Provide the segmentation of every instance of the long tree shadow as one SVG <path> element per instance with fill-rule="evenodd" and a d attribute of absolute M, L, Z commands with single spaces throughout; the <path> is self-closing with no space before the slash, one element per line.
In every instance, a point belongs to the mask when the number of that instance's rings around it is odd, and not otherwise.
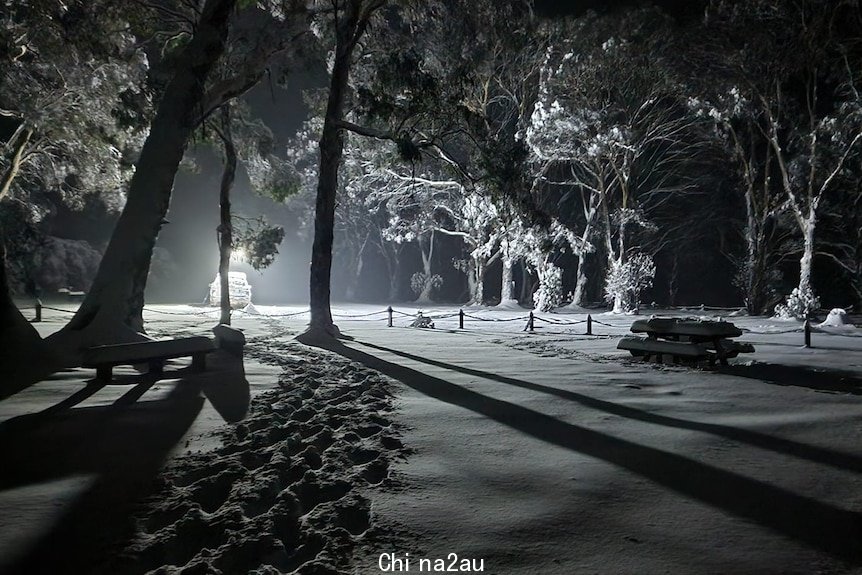
<path fill-rule="evenodd" d="M 59 573 L 111 573 L 110 560 L 134 534 L 133 514 L 137 505 L 153 490 L 154 480 L 172 449 L 179 443 L 200 413 L 206 396 L 227 422 L 241 419 L 248 409 L 249 391 L 241 360 L 220 357 L 216 351 L 213 369 L 200 373 L 182 369 L 174 372 L 172 376 L 182 376 L 168 395 L 156 400 L 138 401 L 159 378 L 146 375 L 137 376 L 138 383 L 111 405 L 71 408 L 103 386 L 94 382 L 58 404 L 41 412 L 17 417 L 0 423 L 0 491 L 78 476 L 93 476 L 93 480 L 82 493 L 45 532 L 35 544 L 9 563 L 9 558 L 0 565 L 2 574 Z"/>
<path fill-rule="evenodd" d="M 472 411 L 543 441 L 602 460 L 651 480 L 667 488 L 741 518 L 747 519 L 850 563 L 862 565 L 862 517 L 859 513 L 848 511 L 758 480 L 753 479 L 672 453 L 632 442 L 565 422 L 527 408 L 480 394 L 451 383 L 330 340 L 316 342 L 317 347 L 324 348 L 383 373 L 428 396 Z"/>
<path fill-rule="evenodd" d="M 818 391 L 862 395 L 862 379 L 855 373 L 837 370 L 819 370 L 802 366 L 762 363 L 754 363 L 750 365 L 734 365 L 722 368 L 721 372 L 730 375 L 759 380 L 769 384 L 784 386 L 800 387 Z"/>
<path fill-rule="evenodd" d="M 810 445 L 750 430 L 710 423 L 692 421 L 653 413 L 584 395 L 579 393 L 529 382 L 475 369 L 455 365 L 365 342 L 360 342 L 365 346 L 420 362 L 450 370 L 560 397 L 588 407 L 630 419 L 658 425 L 707 433 L 750 445 L 837 468 L 862 473 L 862 457 L 842 452 Z"/>

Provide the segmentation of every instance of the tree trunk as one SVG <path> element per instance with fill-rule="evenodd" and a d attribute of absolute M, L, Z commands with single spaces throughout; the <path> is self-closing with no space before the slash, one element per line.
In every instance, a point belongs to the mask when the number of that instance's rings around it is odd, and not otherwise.
<path fill-rule="evenodd" d="M 592 231 L 592 221 L 596 212 L 595 205 L 591 205 L 590 210 L 585 213 L 586 219 L 585 229 L 581 237 L 582 245 L 581 251 L 578 255 L 578 262 L 576 270 L 576 282 L 572 301 L 570 307 L 582 308 L 586 302 L 586 290 L 588 279 L 586 275 L 586 258 L 588 253 L 584 248 L 589 242 Z M 592 203 L 592 199 L 595 195 L 591 196 Z"/>
<path fill-rule="evenodd" d="M 435 241 L 435 233 L 432 229 L 428 242 L 429 247 L 427 251 L 421 249 L 422 241 L 420 238 L 420 248 L 423 264 L 423 270 L 425 282 L 421 291 L 415 301 L 417 303 L 432 303 L 431 294 L 433 287 L 432 263 Z"/>
<path fill-rule="evenodd" d="M 515 283 L 513 277 L 513 262 L 508 258 L 503 257 L 502 262 L 501 303 L 513 302 L 517 301 L 515 295 Z"/>
<path fill-rule="evenodd" d="M 230 19 L 236 0 L 207 0 L 194 36 L 178 61 L 175 73 L 165 90 L 132 178 L 126 204 L 116 226 L 91 288 L 78 311 L 63 331 L 63 335 L 77 334 L 76 347 L 86 347 L 100 343 L 115 343 L 123 338 L 134 339 L 134 333 L 143 331 L 142 311 L 144 300 L 144 291 L 154 246 L 169 206 L 174 178 L 185 151 L 191 131 L 196 127 L 208 75 L 224 51 Z"/>
<path fill-rule="evenodd" d="M 0 400 L 12 395 L 45 377 L 60 367 L 60 363 L 46 347 L 38 333 L 22 314 L 13 301 L 9 288 L 6 267 L 6 254 L 5 243 L 0 229 Z"/>
<path fill-rule="evenodd" d="M 336 47 L 322 134 L 319 144 L 320 156 L 315 213 L 315 225 L 310 274 L 310 319 L 309 332 L 336 337 L 340 334 L 332 319 L 331 310 L 331 274 L 335 216 L 335 207 L 338 184 L 338 173 L 343 153 L 344 136 L 339 124 L 343 117 L 352 54 L 359 25 L 356 5 L 351 2 L 346 8 L 347 13 L 336 24 Z"/>
<path fill-rule="evenodd" d="M 470 295 L 470 299 L 469 304 L 482 306 L 484 303 L 484 278 L 486 271 L 486 266 L 484 258 L 480 258 L 470 257 L 468 261 L 468 268 L 467 272 L 468 284 Z"/>
<path fill-rule="evenodd" d="M 233 247 L 233 234 L 231 208 L 231 192 L 234 184 L 237 165 L 237 155 L 231 132 L 229 105 L 225 104 L 222 109 L 222 128 L 219 134 L 222 140 L 224 149 L 224 165 L 220 189 L 220 224 L 218 228 L 220 303 L 220 323 L 230 326 L 231 318 L 230 284 L 229 279 L 231 254 Z"/>
<path fill-rule="evenodd" d="M 571 305 L 573 307 L 583 307 L 586 299 L 586 288 L 588 279 L 586 275 L 586 253 L 580 253 L 576 270 L 576 282 Z"/>
<path fill-rule="evenodd" d="M 804 220 L 803 233 L 803 254 L 800 260 L 800 275 L 798 287 L 800 294 L 814 293 L 811 286 L 811 278 L 814 254 L 814 239 L 816 220 L 813 208 L 809 213 L 808 217 Z"/>
<path fill-rule="evenodd" d="M 673 307 L 676 303 L 678 298 L 679 278 L 679 257 L 678 253 L 674 251 L 673 256 L 672 263 L 668 285 L 668 306 Z"/>
<path fill-rule="evenodd" d="M 400 252 L 400 247 L 397 245 L 392 248 L 391 255 L 384 254 L 384 258 L 386 259 L 387 269 L 389 273 L 389 285 L 388 302 L 391 303 L 398 301 L 400 293 L 400 273 L 401 269 Z M 383 247 L 384 251 L 387 248 Z"/>
<path fill-rule="evenodd" d="M 520 295 L 519 302 L 531 303 L 532 299 L 532 294 L 535 282 L 533 280 L 530 276 L 530 272 L 524 259 L 520 259 L 519 262 L 521 277 Z"/>
<path fill-rule="evenodd" d="M 368 241 L 367 235 L 366 237 L 356 254 L 351 259 L 351 271 L 345 294 L 348 301 L 355 301 L 359 285 L 360 278 L 364 265 L 364 254 Z"/>
<path fill-rule="evenodd" d="M 745 273 L 745 301 L 748 312 L 753 315 L 759 313 L 758 305 L 759 298 L 757 293 L 759 284 L 757 276 L 758 260 L 758 226 L 754 211 L 754 204 L 753 191 L 749 188 L 746 192 L 746 202 L 747 220 L 745 233 L 747 245 L 747 257 Z"/>

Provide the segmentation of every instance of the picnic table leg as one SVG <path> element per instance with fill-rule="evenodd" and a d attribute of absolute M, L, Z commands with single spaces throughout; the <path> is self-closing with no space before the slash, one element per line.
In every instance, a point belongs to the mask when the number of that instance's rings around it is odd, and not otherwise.
<path fill-rule="evenodd" d="M 192 356 L 192 362 L 191 366 L 193 371 L 204 371 L 206 368 L 206 353 L 197 353 Z"/>
<path fill-rule="evenodd" d="M 154 375 L 163 375 L 163 361 L 159 360 L 155 360 L 150 362 L 149 363 L 149 368 L 148 373 Z"/>
<path fill-rule="evenodd" d="M 106 382 L 110 382 L 112 378 L 112 366 L 101 366 L 97 367 L 96 378 L 99 381 Z"/>
<path fill-rule="evenodd" d="M 728 366 L 727 355 L 721 343 L 720 339 L 714 340 L 714 345 L 716 350 L 716 354 L 722 366 Z"/>

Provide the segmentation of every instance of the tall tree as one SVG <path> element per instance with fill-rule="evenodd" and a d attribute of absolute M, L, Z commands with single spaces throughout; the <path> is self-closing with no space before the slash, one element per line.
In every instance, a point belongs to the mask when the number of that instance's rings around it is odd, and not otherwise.
<path fill-rule="evenodd" d="M 862 106 L 857 79 L 862 72 L 862 62 L 858 50 L 859 3 L 853 2 L 830 2 L 814 0 L 777 4 L 760 0 L 740 7 L 718 2 L 711 7 L 710 17 L 701 37 L 717 49 L 709 56 L 708 77 L 727 94 L 729 116 L 738 118 L 730 125 L 747 187 L 759 192 L 747 193 L 749 269 L 749 284 L 754 284 L 764 231 L 764 220 L 785 209 L 798 235 L 799 272 L 797 287 L 775 311 L 783 316 L 803 318 L 820 305 L 812 284 L 812 271 L 817 249 L 816 229 L 826 198 L 838 190 L 850 164 L 862 153 Z M 750 134 L 738 135 L 740 123 Z M 773 200 L 775 192 L 781 201 Z"/>
<path fill-rule="evenodd" d="M 332 0 L 332 9 L 327 15 L 334 37 L 334 43 L 328 95 L 319 147 L 320 153 L 317 194 L 315 205 L 315 225 L 310 274 L 310 305 L 311 315 L 309 328 L 306 334 L 308 338 L 339 336 L 339 331 L 333 322 L 330 305 L 332 255 L 335 219 L 335 207 L 338 188 L 338 174 L 344 149 L 345 109 L 349 88 L 349 78 L 355 50 L 369 26 L 374 15 L 385 4 L 387 0 Z"/>
<path fill-rule="evenodd" d="M 225 103 L 244 94 L 260 81 L 273 57 L 284 52 L 296 37 L 296 22 L 303 21 L 308 9 L 304 2 L 276 1 L 263 3 L 268 10 L 251 14 L 252 24 L 231 27 L 232 19 L 239 2 L 235 0 L 207 0 L 199 11 L 195 7 L 185 16 L 160 4 L 145 4 L 178 27 L 169 46 L 174 47 L 163 69 L 168 79 L 161 91 L 155 116 L 137 162 L 135 173 L 130 183 L 127 202 L 115 228 L 93 284 L 84 301 L 70 323 L 55 336 L 58 341 L 68 340 L 70 348 L 79 348 L 97 343 L 139 338 L 143 327 L 142 313 L 147 276 L 155 242 L 169 206 L 175 174 L 195 128 Z M 221 62 L 229 74 L 214 76 L 213 72 Z"/>

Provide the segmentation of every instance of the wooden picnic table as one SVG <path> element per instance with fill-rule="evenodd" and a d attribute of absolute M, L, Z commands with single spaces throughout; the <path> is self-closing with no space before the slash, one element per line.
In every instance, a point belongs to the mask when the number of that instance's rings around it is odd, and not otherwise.
<path fill-rule="evenodd" d="M 625 349 L 647 361 L 654 356 L 657 362 L 661 363 L 664 355 L 670 356 L 674 362 L 707 360 L 711 366 L 718 360 L 722 365 L 728 365 L 728 359 L 735 357 L 740 353 L 749 353 L 755 351 L 752 345 L 735 341 L 731 338 L 742 336 L 742 331 L 733 324 L 725 321 L 713 321 L 684 318 L 649 318 L 635 321 L 630 329 L 634 333 L 644 333 L 647 337 L 627 336 L 618 343 L 618 349 Z"/>

